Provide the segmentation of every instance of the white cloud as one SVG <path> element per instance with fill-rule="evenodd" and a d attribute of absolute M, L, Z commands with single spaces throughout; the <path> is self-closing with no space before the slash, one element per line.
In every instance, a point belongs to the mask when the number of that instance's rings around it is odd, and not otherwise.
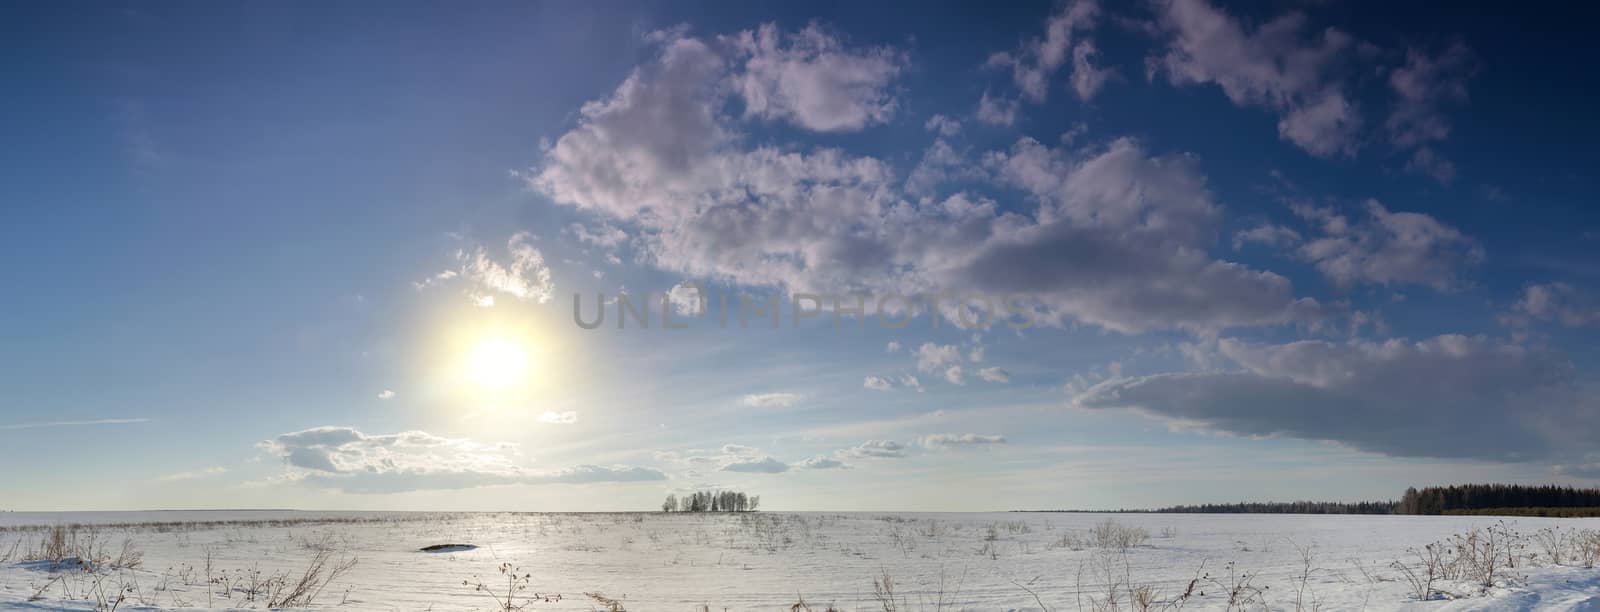
<path fill-rule="evenodd" d="M 464 290 L 469 300 L 481 307 L 494 307 L 496 293 L 509 295 L 519 300 L 540 303 L 548 302 L 555 293 L 550 271 L 540 251 L 532 246 L 533 236 L 526 232 L 518 232 L 507 240 L 508 263 L 502 264 L 481 245 L 460 249 L 454 254 L 458 262 L 458 269 L 441 271 L 426 279 L 413 283 L 418 290 L 462 279 L 472 285 Z"/>
<path fill-rule="evenodd" d="M 967 447 L 993 445 L 1006 443 L 1006 438 L 1002 435 L 984 435 L 967 433 L 965 434 L 934 434 L 926 436 L 921 439 L 921 445 L 925 448 L 933 450 L 940 450 L 959 447 Z"/>
<path fill-rule="evenodd" d="M 962 127 L 961 122 L 941 114 L 935 114 L 925 122 L 925 129 L 926 129 L 942 137 L 950 137 L 959 133 Z"/>
<path fill-rule="evenodd" d="M 678 37 L 664 42 L 658 60 L 636 69 L 610 97 L 585 104 L 580 111 L 583 118 L 579 126 L 560 137 L 548 151 L 544 168 L 526 178 L 537 188 L 565 202 L 587 208 L 593 208 L 627 219 L 656 203 L 660 192 L 682 192 L 699 184 L 707 156 L 729 137 L 717 120 L 718 107 L 708 103 L 723 86 L 727 61 L 709 46 L 698 39 Z"/>
<path fill-rule="evenodd" d="M 510 264 L 503 266 L 496 262 L 480 247 L 464 256 L 462 275 L 478 284 L 481 289 L 510 295 L 520 300 L 547 303 L 553 296 L 554 289 L 549 268 L 545 264 L 541 253 L 531 245 L 531 235 L 525 232 L 518 232 L 507 241 L 507 249 L 510 255 Z"/>
<path fill-rule="evenodd" d="M 564 411 L 560 412 L 546 411 L 539 415 L 538 421 L 542 423 L 553 424 L 572 424 L 577 422 L 578 418 L 577 412 L 573 411 Z"/>
<path fill-rule="evenodd" d="M 1578 327 L 1590 325 L 1600 325 L 1600 296 L 1566 283 L 1529 284 L 1511 308 L 1510 323 L 1526 324 L 1532 320 L 1543 320 L 1554 321 L 1568 327 Z"/>
<path fill-rule="evenodd" d="M 1458 41 L 1433 58 L 1417 48 L 1408 49 L 1405 64 L 1389 73 L 1388 83 L 1397 100 L 1385 124 L 1391 143 L 1400 148 L 1416 147 L 1430 142 L 1443 140 L 1448 137 L 1451 125 L 1439 107 L 1447 102 L 1464 102 L 1467 98 L 1466 84 L 1473 70 L 1472 52 Z"/>
<path fill-rule="evenodd" d="M 689 473 L 694 476 L 702 469 L 714 469 L 718 471 L 750 473 L 780 473 L 788 471 L 793 467 L 807 467 L 804 463 L 791 466 L 763 453 L 757 448 L 745 445 L 729 443 L 714 451 L 692 450 L 682 452 L 672 451 L 662 451 L 655 453 L 658 460 L 674 463 L 690 468 Z"/>
<path fill-rule="evenodd" d="M 946 368 L 944 375 L 945 379 L 952 384 L 961 385 L 965 385 L 965 374 L 963 368 L 957 364 Z"/>
<path fill-rule="evenodd" d="M 774 392 L 744 395 L 741 399 L 741 404 L 748 407 L 769 408 L 782 408 L 791 407 L 803 399 L 803 395 L 791 393 Z"/>
<path fill-rule="evenodd" d="M 795 467 L 806 469 L 849 469 L 852 467 L 841 461 L 821 455 L 817 455 L 799 462 Z"/>
<path fill-rule="evenodd" d="M 1376 200 L 1368 200 L 1363 208 L 1366 215 L 1354 221 L 1332 209 L 1303 205 L 1294 205 L 1295 213 L 1317 225 L 1321 235 L 1309 238 L 1298 249 L 1299 256 L 1315 265 L 1322 274 L 1342 286 L 1364 283 L 1383 285 L 1420 284 L 1443 290 L 1456 286 L 1463 271 L 1481 262 L 1485 256 L 1482 247 L 1472 238 L 1426 214 L 1407 212 L 1391 212 Z"/>
<path fill-rule="evenodd" d="M 1423 146 L 1416 149 L 1406 163 L 1406 171 L 1431 177 L 1443 184 L 1447 185 L 1454 181 L 1456 169 L 1453 163 L 1439 156 L 1432 147 Z"/>
<path fill-rule="evenodd" d="M 1306 41 L 1302 35 L 1307 20 L 1304 14 L 1294 11 L 1266 22 L 1253 31 L 1246 31 L 1239 21 L 1202 0 L 1163 0 L 1158 8 L 1160 29 L 1171 37 L 1165 54 L 1148 59 L 1151 70 L 1165 73 L 1173 85 L 1215 83 L 1234 104 L 1265 107 L 1280 113 L 1279 135 L 1318 157 L 1354 153 L 1357 133 L 1362 123 L 1354 103 L 1347 98 L 1334 71 L 1347 52 L 1355 47 L 1355 40 L 1340 30 L 1329 27 Z"/>
<path fill-rule="evenodd" d="M 381 391 L 376 395 L 377 399 L 384 400 L 392 399 L 397 396 L 397 393 L 391 390 L 386 389 Z"/>
<path fill-rule="evenodd" d="M 962 357 L 960 349 L 955 345 L 941 345 L 930 342 L 925 342 L 914 353 L 917 363 L 918 370 L 925 372 L 931 372 L 947 366 L 960 363 Z"/>
<path fill-rule="evenodd" d="M 606 249 L 614 249 L 626 242 L 629 237 L 627 233 L 607 223 L 600 223 L 593 227 L 575 223 L 568 226 L 567 233 L 571 234 L 582 244 L 599 247 Z"/>
<path fill-rule="evenodd" d="M 1097 48 L 1092 41 L 1085 40 L 1080 42 L 1074 47 L 1073 56 L 1073 62 L 1074 66 L 1071 78 L 1073 89 L 1080 99 L 1085 100 L 1092 99 L 1104 86 L 1109 81 L 1117 75 L 1115 69 L 1095 67 L 1094 62 L 1099 53 Z"/>
<path fill-rule="evenodd" d="M 987 382 L 996 383 L 1008 383 L 1010 380 L 1010 373 L 1000 367 L 987 367 L 979 370 L 978 374 L 979 378 Z"/>
<path fill-rule="evenodd" d="M 1105 151 L 1080 158 L 1024 138 L 1007 153 L 990 155 L 989 162 L 1003 179 L 1028 192 L 1040 202 L 1038 226 L 1019 226 L 972 259 L 966 269 L 970 282 L 996 293 L 1029 291 L 1082 321 L 1128 333 L 1166 326 L 1199 330 L 1317 320 L 1328 314 L 1315 300 L 1294 297 L 1290 281 L 1278 275 L 1208 258 L 1201 251 L 1211 242 L 1221 214 L 1189 156 L 1148 157 L 1138 143 L 1127 139 L 1114 140 Z M 1091 265 L 1064 267 L 1054 265 L 1070 261 L 1095 262 Z"/>
<path fill-rule="evenodd" d="M 327 426 L 282 434 L 257 445 L 285 462 L 292 480 L 357 493 L 384 493 L 436 489 L 456 489 L 491 485 L 660 480 L 666 477 L 658 471 L 640 467 L 583 465 L 552 471 L 534 471 L 524 467 L 519 446 L 511 443 L 482 444 L 466 439 L 441 437 L 417 430 L 394 434 L 368 435 L 352 428 Z"/>
<path fill-rule="evenodd" d="M 920 392 L 924 390 L 918 377 L 908 374 L 900 376 L 900 384 L 904 387 Z"/>
<path fill-rule="evenodd" d="M 702 288 L 697 283 L 683 282 L 674 285 L 667 293 L 666 298 L 676 314 L 687 316 L 699 316 L 707 312 L 708 306 L 708 297 Z"/>
<path fill-rule="evenodd" d="M 369 436 L 349 427 L 319 427 L 281 435 L 262 443 L 262 448 L 283 458 L 289 466 L 330 473 L 348 473 L 372 470 L 393 470 L 398 471 L 435 469 L 447 471 L 511 473 L 521 471 L 515 464 L 520 452 L 514 444 L 481 445 L 470 440 L 445 438 L 419 431 Z"/>
<path fill-rule="evenodd" d="M 1018 214 L 982 197 L 908 200 L 888 163 L 831 149 L 739 148 L 737 124 L 718 113 L 726 104 L 726 61 L 707 44 L 691 37 L 663 40 L 659 57 L 635 70 L 611 96 L 585 104 L 579 124 L 556 141 L 539 168 L 525 174 L 532 186 L 558 202 L 596 210 L 637 230 L 635 241 L 651 265 L 683 276 L 750 286 L 774 286 L 790 292 L 912 294 L 938 287 L 950 293 L 1029 294 L 1037 323 L 1060 326 L 1074 320 L 1123 332 L 1168 328 L 1203 330 L 1315 320 L 1326 315 L 1314 300 L 1296 299 L 1287 278 L 1208 258 L 1219 213 L 1191 156 L 1151 157 L 1134 140 L 1114 140 L 1103 148 L 1051 149 L 1025 138 L 1009 151 L 987 154 L 981 167 L 1005 184 L 1021 187 L 1030 197 Z"/>
<path fill-rule="evenodd" d="M 1274 248 L 1281 248 L 1295 245 L 1300 243 L 1302 239 L 1299 233 L 1292 229 L 1284 226 L 1268 224 L 1263 224 L 1247 230 L 1242 230 L 1236 233 L 1233 238 L 1233 250 L 1241 250 L 1248 244 L 1257 243 Z"/>
<path fill-rule="evenodd" d="M 932 194 L 937 187 L 953 180 L 978 178 L 978 171 L 962 154 L 957 152 L 945 139 L 939 138 L 925 151 L 922 158 L 907 177 L 905 185 L 907 191 L 916 194 Z M 951 197 L 964 197 L 961 193 Z"/>
<path fill-rule="evenodd" d="M 864 381 L 863 386 L 867 389 L 879 391 L 886 391 L 891 389 L 892 385 L 890 381 L 882 377 L 876 376 L 867 376 Z"/>
<path fill-rule="evenodd" d="M 171 474 L 158 477 L 155 480 L 159 482 L 173 482 L 194 480 L 198 480 L 223 474 L 227 472 L 227 468 L 217 466 L 198 470 Z"/>
<path fill-rule="evenodd" d="M 750 446 L 730 443 L 722 446 L 720 450 L 723 455 L 731 457 L 753 457 L 759 454 L 759 449 Z"/>
<path fill-rule="evenodd" d="M 1218 342 L 1215 351 L 1238 369 L 1198 373 L 1174 373 L 1106 380 L 1081 393 L 1072 401 L 1082 408 L 1131 408 L 1171 420 L 1173 424 L 1248 436 L 1279 436 L 1338 442 L 1362 450 L 1405 457 L 1458 457 L 1518 461 L 1557 457 L 1588 447 L 1600 432 L 1600 401 L 1574 383 L 1572 363 L 1554 353 L 1479 337 L 1447 335 L 1421 341 L 1345 342 L 1301 341 L 1278 345 L 1254 344 L 1228 339 Z"/>
<path fill-rule="evenodd" d="M 1015 122 L 1021 107 L 1017 100 L 1000 97 L 991 97 L 987 91 L 980 98 L 979 105 L 975 115 L 978 120 L 985 123 L 1002 126 L 1012 126 Z"/>
<path fill-rule="evenodd" d="M 1096 52 L 1092 41 L 1085 39 L 1074 45 L 1074 38 L 1081 33 L 1093 29 L 1100 12 L 1099 3 L 1093 0 L 1075 0 L 1064 4 L 1046 20 L 1044 37 L 1032 39 L 1021 44 L 1015 52 L 1001 52 L 992 54 L 985 64 L 990 67 L 1010 69 L 1014 83 L 1026 98 L 1035 103 L 1045 102 L 1048 97 L 1051 76 L 1072 59 L 1072 80 L 1075 92 L 1084 100 L 1091 98 L 1105 81 L 1108 71 L 1092 66 L 1092 60 Z"/>
<path fill-rule="evenodd" d="M 869 440 L 857 446 L 840 451 L 841 456 L 860 458 L 900 458 L 905 456 L 906 446 L 900 443 L 890 440 Z"/>
<path fill-rule="evenodd" d="M 732 77 L 734 87 L 743 97 L 746 115 L 769 119 L 782 119 L 809 130 L 824 132 L 855 131 L 870 125 L 884 123 L 893 117 L 898 102 L 889 93 L 889 86 L 907 63 L 905 55 L 891 48 L 849 49 L 837 38 L 813 23 L 796 33 L 785 35 L 773 23 L 723 39 L 736 47 L 743 69 Z"/>
<path fill-rule="evenodd" d="M 902 346 L 898 341 L 889 341 L 886 346 L 886 352 L 895 353 L 901 350 Z"/>

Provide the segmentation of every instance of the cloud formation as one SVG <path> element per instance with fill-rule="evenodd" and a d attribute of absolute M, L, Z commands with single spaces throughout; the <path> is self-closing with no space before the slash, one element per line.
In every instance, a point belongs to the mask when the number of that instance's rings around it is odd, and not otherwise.
<path fill-rule="evenodd" d="M 282 460 L 289 469 L 288 475 L 293 481 L 355 493 L 385 493 L 437 489 L 458 489 L 492 485 L 647 481 L 665 479 L 664 473 L 642 467 L 582 465 L 551 471 L 536 471 L 525 468 L 519 446 L 509 443 L 482 444 L 466 439 L 441 437 L 421 431 L 410 431 L 393 434 L 368 435 L 349 427 L 326 426 L 282 434 L 258 444 L 260 449 Z"/>
<path fill-rule="evenodd" d="M 204 469 L 170 474 L 161 476 L 153 479 L 158 482 L 178 482 L 203 479 L 223 474 L 228 472 L 227 468 L 215 466 Z"/>
<path fill-rule="evenodd" d="M 774 392 L 744 395 L 741 399 L 741 404 L 748 407 L 769 408 L 779 407 L 777 408 L 791 407 L 800 401 L 804 396 L 793 393 Z"/>
<path fill-rule="evenodd" d="M 772 120 L 786 120 L 799 127 L 820 132 L 856 131 L 873 124 L 885 123 L 893 117 L 897 103 L 888 89 L 908 61 L 902 52 L 887 47 L 852 49 L 814 23 L 793 34 L 783 34 L 775 24 L 767 23 L 752 31 L 746 31 L 723 39 L 736 49 L 736 61 L 743 61 L 742 69 L 732 76 L 732 86 L 742 95 L 746 115 Z"/>
<path fill-rule="evenodd" d="M 789 471 L 788 465 L 768 455 L 767 457 L 737 460 L 723 465 L 719 470 L 729 472 L 758 473 L 774 474 Z"/>
<path fill-rule="evenodd" d="M 991 96 L 986 90 L 980 98 L 978 107 L 974 116 L 981 122 L 993 125 L 1010 127 L 1014 124 L 1020 111 L 1020 105 L 1017 100 L 996 96 Z"/>
<path fill-rule="evenodd" d="M 996 383 L 1010 383 L 1010 376 L 1009 372 L 999 367 L 987 367 L 979 370 L 978 373 L 979 378 L 987 382 Z"/>
<path fill-rule="evenodd" d="M 1400 149 L 1413 149 L 1405 167 L 1407 171 L 1431 176 L 1442 184 L 1452 183 L 1456 173 L 1454 164 L 1438 154 L 1430 144 L 1448 138 L 1451 126 L 1441 107 L 1447 104 L 1465 102 L 1468 96 L 1466 84 L 1474 70 L 1474 62 L 1471 51 L 1462 43 L 1455 42 L 1435 56 L 1415 48 L 1407 49 L 1405 64 L 1389 72 L 1388 84 L 1396 96 L 1396 101 L 1384 126 L 1391 144 Z"/>
<path fill-rule="evenodd" d="M 1098 52 L 1091 38 L 1075 39 L 1093 28 L 1100 14 L 1100 5 L 1094 0 L 1074 0 L 1061 5 L 1045 22 L 1045 36 L 1023 42 L 1015 51 L 993 53 L 984 64 L 992 68 L 1009 69 L 1015 85 L 1029 101 L 1039 104 L 1047 100 L 1052 76 L 1071 61 L 1071 85 L 1080 99 L 1088 100 L 1096 94 L 1110 76 L 1112 71 L 1093 65 Z"/>
<path fill-rule="evenodd" d="M 890 440 L 869 440 L 854 447 L 840 451 L 841 456 L 860 458 L 900 458 L 905 456 L 906 446 L 898 442 Z"/>
<path fill-rule="evenodd" d="M 952 345 L 941 345 L 930 342 L 925 342 L 914 351 L 919 371 L 928 372 L 937 370 L 953 364 L 960 363 L 962 356 L 959 347 Z"/>
<path fill-rule="evenodd" d="M 497 295 L 508 295 L 518 300 L 537 303 L 546 303 L 553 297 L 555 288 L 550 271 L 541 252 L 531 244 L 535 238 L 527 232 L 517 232 L 509 238 L 506 245 L 506 263 L 502 263 L 482 245 L 459 249 L 455 255 L 458 264 L 457 268 L 444 270 L 413 284 L 419 290 L 438 285 L 465 281 L 469 286 L 464 289 L 466 296 L 477 305 L 487 307 L 495 306 Z"/>
<path fill-rule="evenodd" d="M 795 467 L 806 469 L 849 469 L 852 467 L 843 462 L 823 455 L 817 455 L 801 461 Z"/>
<path fill-rule="evenodd" d="M 1517 301 L 1511 306 L 1511 313 L 1507 319 L 1509 323 L 1525 325 L 1535 320 L 1556 322 L 1567 327 L 1579 327 L 1591 325 L 1600 325 L 1600 296 L 1566 283 L 1554 283 L 1532 284 L 1525 287 Z"/>
<path fill-rule="evenodd" d="M 1246 246 L 1252 244 L 1259 244 L 1274 248 L 1282 248 L 1296 245 L 1302 241 L 1301 235 L 1293 229 L 1278 225 L 1264 224 L 1245 230 L 1241 230 L 1234 235 L 1233 242 L 1234 251 L 1241 250 Z"/>
<path fill-rule="evenodd" d="M 932 450 L 941 450 L 960 447 L 984 446 L 1006 443 L 1006 438 L 1002 435 L 983 435 L 970 433 L 962 434 L 952 434 L 946 433 L 929 435 L 921 438 L 921 444 L 924 448 Z"/>
<path fill-rule="evenodd" d="M 539 166 L 524 174 L 533 188 L 561 203 L 592 210 L 637 227 L 646 262 L 687 277 L 816 293 L 866 292 L 913 294 L 935 287 L 954 293 L 1028 294 L 1041 323 L 1059 325 L 1076 320 L 1123 332 L 1170 328 L 1211 331 L 1231 327 L 1303 322 L 1327 316 L 1315 300 L 1296 298 L 1287 278 L 1207 257 L 1220 213 L 1191 157 L 1150 155 L 1135 141 L 1121 138 L 1096 149 L 1051 149 L 1029 139 L 983 157 L 983 168 L 1001 185 L 1019 187 L 1031 197 L 1010 213 L 999 202 L 958 193 L 944 198 L 906 198 L 888 162 L 826 148 L 741 147 L 739 121 L 722 113 L 739 56 L 699 39 L 673 34 L 660 41 L 660 55 L 636 69 L 612 95 L 584 105 L 578 125 L 559 138 Z"/>
<path fill-rule="evenodd" d="M 1575 383 L 1572 364 L 1556 353 L 1480 337 L 1445 335 L 1419 341 L 1351 342 L 1302 341 L 1273 345 L 1225 339 L 1216 344 L 1216 358 L 1232 366 L 1226 370 L 1112 378 L 1095 385 L 1073 398 L 1074 406 L 1091 409 L 1130 408 L 1169 420 L 1175 425 L 1247 436 L 1279 436 L 1336 442 L 1358 449 L 1401 457 L 1465 458 L 1508 461 L 1551 460 L 1585 449 L 1600 431 L 1600 404 Z"/>
<path fill-rule="evenodd" d="M 1166 51 L 1147 60 L 1150 71 L 1164 73 L 1173 85 L 1216 84 L 1235 105 L 1263 107 L 1278 112 L 1280 137 L 1319 157 L 1353 154 L 1357 147 L 1357 135 L 1362 123 L 1354 101 L 1349 98 L 1335 70 L 1357 44 L 1350 35 L 1331 27 L 1306 37 L 1307 17 L 1296 10 L 1271 20 L 1250 31 L 1234 18 L 1203 0 L 1164 0 L 1158 3 L 1158 26 L 1167 41 Z"/>
<path fill-rule="evenodd" d="M 1381 285 L 1419 284 L 1443 290 L 1458 286 L 1463 272 L 1485 260 L 1485 252 L 1476 240 L 1426 214 L 1410 212 L 1392 212 L 1376 200 L 1367 200 L 1363 207 L 1366 216 L 1353 219 L 1331 208 L 1297 204 L 1293 208 L 1297 215 L 1315 224 L 1319 234 L 1307 238 L 1297 251 L 1300 257 L 1312 263 L 1324 276 L 1344 287 L 1362 283 Z"/>

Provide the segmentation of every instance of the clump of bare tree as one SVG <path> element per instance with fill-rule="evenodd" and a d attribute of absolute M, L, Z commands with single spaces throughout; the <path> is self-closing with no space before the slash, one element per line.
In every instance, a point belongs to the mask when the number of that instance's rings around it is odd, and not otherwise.
<path fill-rule="evenodd" d="M 662 505 L 663 512 L 742 512 L 757 511 L 761 497 L 742 492 L 741 491 L 698 491 L 679 497 L 673 494 L 668 495 Z"/>

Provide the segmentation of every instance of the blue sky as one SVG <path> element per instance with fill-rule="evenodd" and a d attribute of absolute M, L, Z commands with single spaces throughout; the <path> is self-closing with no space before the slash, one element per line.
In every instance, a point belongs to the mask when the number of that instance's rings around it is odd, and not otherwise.
<path fill-rule="evenodd" d="M 992 5 L 593 3 L 386 4 L 52 4 L 8 7 L 1 169 L 0 447 L 19 468 L 0 471 L 0 506 L 11 509 L 238 507 L 597 510 L 651 508 L 664 493 L 702 487 L 742 487 L 780 509 L 982 509 L 1143 506 L 1250 499 L 1392 498 L 1407 486 L 1489 480 L 1591 484 L 1600 473 L 1596 330 L 1600 323 L 1600 220 L 1594 211 L 1595 52 L 1573 7 L 1437 14 L 1407 7 L 1181 0 L 1117 5 L 1079 2 Z M 673 329 L 583 329 L 572 321 L 574 295 L 590 310 L 602 294 L 683 307 L 690 281 L 711 297 L 792 297 L 795 293 L 1022 295 L 1038 326 L 972 328 L 922 312 L 907 328 L 831 326 L 827 315 L 778 329 L 720 327 L 713 316 Z"/>

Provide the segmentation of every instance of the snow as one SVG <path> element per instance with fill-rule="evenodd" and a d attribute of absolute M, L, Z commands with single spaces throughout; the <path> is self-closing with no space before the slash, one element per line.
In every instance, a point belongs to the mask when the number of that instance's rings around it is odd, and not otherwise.
<path fill-rule="evenodd" d="M 1271 610 L 1307 610 L 1600 610 L 1600 570 L 1561 566 L 1514 568 L 1513 580 L 1488 589 L 1451 582 L 1445 590 L 1461 598 L 1415 601 L 1393 562 L 1413 559 L 1406 551 L 1500 519 L 1480 517 L 1018 513 L 471 514 L 264 511 L 0 514 L 0 609 L 92 609 L 105 594 L 127 593 L 119 609 L 265 607 L 265 601 L 249 601 L 242 584 L 280 572 L 297 579 L 319 549 L 360 562 L 326 587 L 311 606 L 347 609 L 495 610 L 490 593 L 504 594 L 508 570 L 528 578 L 523 596 L 560 594 L 560 601 L 530 603 L 527 610 L 603 610 L 586 592 L 617 599 L 630 611 L 787 610 L 802 597 L 813 609 L 884 610 L 874 593 L 874 578 L 891 578 L 899 610 L 1040 610 L 1092 610 L 1111 582 L 1151 585 L 1168 602 L 1198 579 L 1185 610 L 1227 610 L 1227 587 L 1245 577 Z M 100 525 L 92 536 L 80 527 L 79 538 L 97 538 L 114 557 L 126 538 L 145 553 L 139 569 L 84 572 L 21 559 L 46 533 L 29 525 Z M 1107 520 L 1148 531 L 1148 541 L 1124 551 L 1091 546 L 1091 530 Z M 1546 527 L 1600 528 L 1593 519 L 1502 519 L 1522 534 Z M 435 544 L 466 544 L 476 549 L 429 553 L 418 549 Z M 223 574 L 235 585 L 232 590 L 216 585 Z M 212 580 L 204 571 L 209 553 Z"/>

